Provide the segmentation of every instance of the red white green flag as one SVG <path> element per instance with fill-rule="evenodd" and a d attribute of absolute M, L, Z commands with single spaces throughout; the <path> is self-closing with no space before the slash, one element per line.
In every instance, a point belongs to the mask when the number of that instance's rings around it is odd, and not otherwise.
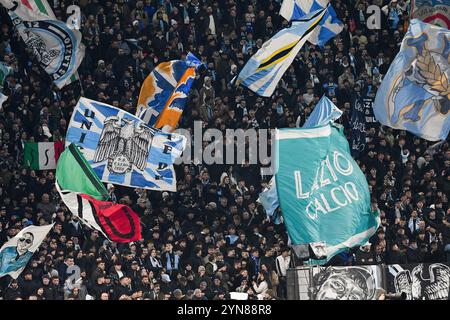
<path fill-rule="evenodd" d="M 46 0 L 19 0 L 15 1 L 11 0 L 0 0 L 0 4 L 9 10 L 15 12 L 19 17 L 21 19 L 25 21 L 50 20 L 57 20 L 52 9 Z"/>
<path fill-rule="evenodd" d="M 64 142 L 59 141 L 57 142 L 26 142 L 24 146 L 24 162 L 25 166 L 29 167 L 35 170 L 51 170 L 56 169 L 58 159 L 60 155 L 64 150 Z"/>

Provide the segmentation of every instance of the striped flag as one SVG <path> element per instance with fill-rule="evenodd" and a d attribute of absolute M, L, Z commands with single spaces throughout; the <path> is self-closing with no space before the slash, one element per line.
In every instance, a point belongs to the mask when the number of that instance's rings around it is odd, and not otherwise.
<path fill-rule="evenodd" d="M 308 14 L 321 9 L 325 9 L 326 11 L 318 26 L 313 31 L 308 41 L 316 45 L 324 46 L 327 41 L 340 33 L 343 29 L 343 24 L 339 19 L 334 9 L 329 2 L 329 0 L 284 0 L 280 10 L 280 15 L 289 21 L 295 21 L 302 18 Z"/>
<path fill-rule="evenodd" d="M 64 143 L 60 141 L 55 142 L 25 142 L 24 151 L 24 164 L 34 170 L 51 170 L 56 169 L 58 159 L 60 155 L 64 149 Z"/>
<path fill-rule="evenodd" d="M 10 11 L 12 11 L 21 19 L 25 21 L 50 20 L 56 20 L 56 16 L 46 0 L 19 0 L 15 1 L 11 0 L 0 0 L 0 4 Z"/>
<path fill-rule="evenodd" d="M 269 97 L 272 95 L 278 83 L 283 75 L 295 58 L 300 50 L 308 39 L 323 17 L 326 9 L 321 9 L 310 14 L 297 21 L 293 22 L 291 28 L 286 28 L 280 31 L 267 41 L 263 45 L 250 59 L 239 74 L 237 78 L 236 84 L 245 86 L 260 96 Z"/>

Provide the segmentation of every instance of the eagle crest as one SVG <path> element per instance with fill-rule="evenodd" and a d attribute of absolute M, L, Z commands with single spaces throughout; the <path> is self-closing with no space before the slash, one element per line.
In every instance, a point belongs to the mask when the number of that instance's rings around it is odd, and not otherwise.
<path fill-rule="evenodd" d="M 151 129 L 142 124 L 135 126 L 133 120 L 120 118 L 116 116 L 112 116 L 105 120 L 104 125 L 97 148 L 94 155 L 94 163 L 108 160 L 108 169 L 113 172 L 118 173 L 122 173 L 131 171 L 133 165 L 142 172 L 145 169 L 153 135 Z"/>

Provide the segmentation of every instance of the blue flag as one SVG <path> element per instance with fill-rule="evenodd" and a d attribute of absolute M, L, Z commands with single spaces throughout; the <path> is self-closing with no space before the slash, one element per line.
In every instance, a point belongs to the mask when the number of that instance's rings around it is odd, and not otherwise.
<path fill-rule="evenodd" d="M 326 11 L 318 26 L 316 27 L 308 41 L 319 46 L 324 46 L 326 42 L 340 33 L 343 29 L 343 24 L 339 19 L 334 9 L 329 2 L 329 0 L 284 0 L 280 10 L 280 15 L 289 21 L 294 21 L 300 19 L 314 11 L 326 8 Z"/>
<path fill-rule="evenodd" d="M 305 128 L 310 128 L 325 125 L 336 120 L 341 117 L 342 111 L 334 105 L 335 104 L 324 95 L 320 100 L 302 127 Z"/>
<path fill-rule="evenodd" d="M 308 118 L 302 128 L 309 128 L 327 125 L 329 123 L 339 119 L 342 114 L 342 111 L 334 105 L 334 103 L 325 96 L 323 96 L 318 103 Z M 279 224 L 281 222 L 279 217 L 276 213 L 279 203 L 275 179 L 274 180 L 274 176 L 270 181 L 269 186 L 264 191 L 259 194 L 259 201 L 264 208 L 268 217 L 270 217 L 274 220 L 275 224 Z"/>
<path fill-rule="evenodd" d="M 378 213 L 371 211 L 370 194 L 368 185 L 365 176 L 351 156 L 349 146 L 342 129 L 332 124 L 328 124 L 322 127 L 287 129 L 276 130 L 275 138 L 276 174 L 276 183 L 284 221 L 293 245 L 299 245 L 323 242 L 322 247 L 328 260 L 341 251 L 364 244 L 376 231 L 380 222 Z"/>
<path fill-rule="evenodd" d="M 159 130 L 149 127 L 140 119 L 125 111 L 103 103 L 81 97 L 73 112 L 66 136 L 66 146 L 74 143 L 79 146 L 84 156 L 97 175 L 102 181 L 131 187 L 158 190 L 176 191 L 176 179 L 173 164 L 176 158 L 180 156 L 186 145 L 186 137 L 173 133 L 164 133 Z"/>
<path fill-rule="evenodd" d="M 450 118 L 449 114 L 450 106 L 450 63 L 448 59 L 450 52 L 450 31 L 446 29 L 435 26 L 413 19 L 404 38 L 399 52 L 392 63 L 377 93 L 374 105 L 374 114 L 376 119 L 384 125 L 397 129 L 407 130 L 416 135 L 430 141 L 446 140 L 450 129 Z"/>

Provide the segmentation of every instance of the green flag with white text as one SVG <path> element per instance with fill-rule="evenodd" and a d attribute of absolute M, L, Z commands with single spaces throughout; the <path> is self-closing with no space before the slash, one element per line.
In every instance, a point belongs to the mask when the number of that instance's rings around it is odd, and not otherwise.
<path fill-rule="evenodd" d="M 343 134 L 342 129 L 331 123 L 325 126 L 310 128 L 280 129 L 276 131 L 275 153 L 276 172 L 275 176 L 280 205 L 284 221 L 293 245 L 298 245 L 324 242 L 327 261 L 343 250 L 364 244 L 376 231 L 379 225 L 379 215 L 371 211 L 371 205 L 369 189 L 365 176 L 351 156 L 348 142 Z"/>
<path fill-rule="evenodd" d="M 56 179 L 60 189 L 80 193 L 86 194 L 98 200 L 104 201 L 110 198 L 109 197 L 107 190 L 92 169 L 75 144 L 71 144 L 60 156 L 57 164 L 56 173 Z"/>

